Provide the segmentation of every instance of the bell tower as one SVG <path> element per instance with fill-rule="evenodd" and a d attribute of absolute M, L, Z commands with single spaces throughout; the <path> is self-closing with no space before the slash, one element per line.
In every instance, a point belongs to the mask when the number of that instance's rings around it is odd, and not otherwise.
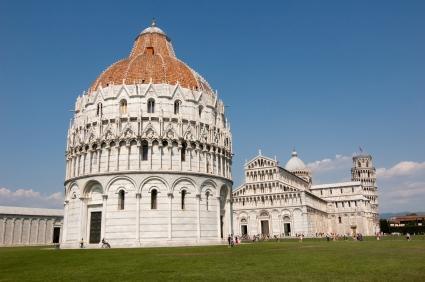
<path fill-rule="evenodd" d="M 374 222 L 377 233 L 379 230 L 379 217 L 378 206 L 379 208 L 378 199 L 378 189 L 376 185 L 376 170 L 373 164 L 373 160 L 371 154 L 364 154 L 362 151 L 360 154 L 353 157 L 353 166 L 351 170 L 352 177 L 352 181 L 360 181 L 362 185 L 363 189 L 363 194 L 366 198 L 370 200 L 371 207 L 374 219 Z"/>

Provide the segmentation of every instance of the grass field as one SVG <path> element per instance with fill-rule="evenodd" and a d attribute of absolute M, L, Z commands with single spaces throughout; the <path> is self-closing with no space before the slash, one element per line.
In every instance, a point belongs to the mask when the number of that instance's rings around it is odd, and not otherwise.
<path fill-rule="evenodd" d="M 408 242 L 402 239 L 376 241 L 371 239 L 362 242 L 348 241 L 327 242 L 323 240 L 311 240 L 305 239 L 303 243 L 293 240 L 286 240 L 279 242 L 263 242 L 252 244 L 245 244 L 232 248 L 223 246 L 134 249 L 58 250 L 40 247 L 26 248 L 0 248 L 0 281 L 115 281 L 142 280 L 155 281 L 176 280 L 185 281 L 192 280 L 203 281 L 207 280 L 216 281 L 222 280 L 243 281 L 294 281 L 318 281 L 425 281 L 425 237 L 413 237 L 412 241 Z"/>

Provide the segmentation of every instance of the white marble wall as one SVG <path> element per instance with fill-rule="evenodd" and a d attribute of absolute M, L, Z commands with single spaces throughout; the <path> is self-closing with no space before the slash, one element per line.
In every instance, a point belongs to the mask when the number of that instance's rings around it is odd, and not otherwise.
<path fill-rule="evenodd" d="M 62 217 L 36 216 L 30 216 L 15 214 L 16 215 L 4 214 L 0 214 L 0 246 L 34 245 L 41 245 L 52 244 L 53 240 L 53 227 L 62 227 Z"/>

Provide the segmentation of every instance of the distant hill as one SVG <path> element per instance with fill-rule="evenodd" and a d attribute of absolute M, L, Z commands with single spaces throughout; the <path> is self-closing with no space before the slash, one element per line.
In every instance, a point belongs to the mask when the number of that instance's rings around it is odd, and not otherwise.
<path fill-rule="evenodd" d="M 389 219 L 391 217 L 397 216 L 401 216 L 409 214 L 414 214 L 412 213 L 419 215 L 424 215 L 425 213 L 424 211 L 419 212 L 410 212 L 404 211 L 406 212 L 389 213 L 381 213 L 380 215 L 380 219 Z"/>

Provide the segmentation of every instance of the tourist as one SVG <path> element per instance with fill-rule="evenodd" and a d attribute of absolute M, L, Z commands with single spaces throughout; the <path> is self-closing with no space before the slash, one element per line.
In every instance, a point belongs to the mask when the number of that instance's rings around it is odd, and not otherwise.
<path fill-rule="evenodd" d="M 228 241 L 228 247 L 230 248 L 231 247 L 231 243 L 232 239 L 230 234 L 229 234 L 227 239 Z"/>
<path fill-rule="evenodd" d="M 102 248 L 110 248 L 110 244 L 107 242 L 106 241 L 103 237 L 101 243 L 102 241 Z"/>
<path fill-rule="evenodd" d="M 407 241 L 410 241 L 411 240 L 411 236 L 410 233 L 406 233 L 406 237 Z"/>
<path fill-rule="evenodd" d="M 83 238 L 81 238 L 80 243 L 80 248 L 83 248 L 84 246 L 84 242 Z"/>

